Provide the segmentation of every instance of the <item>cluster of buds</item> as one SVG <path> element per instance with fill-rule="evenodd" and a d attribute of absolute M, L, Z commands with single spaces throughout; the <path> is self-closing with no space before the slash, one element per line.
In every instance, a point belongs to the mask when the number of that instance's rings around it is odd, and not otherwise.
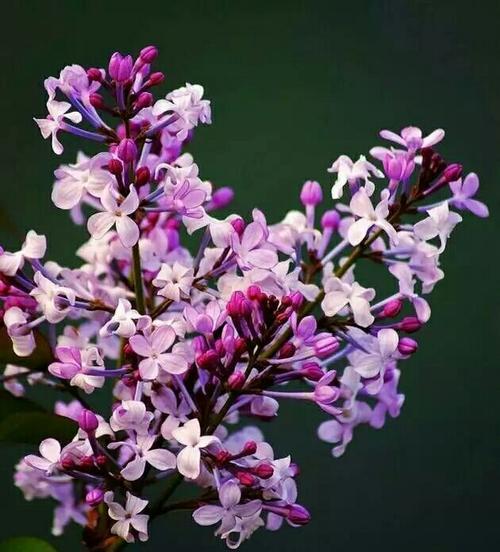
<path fill-rule="evenodd" d="M 230 206 L 234 191 L 202 179 L 192 156 L 185 151 L 198 125 L 211 123 L 210 105 L 201 86 L 188 84 L 157 100 L 152 92 L 165 76 L 151 69 L 159 51 L 148 45 L 137 58 L 114 52 L 106 69 L 69 66 L 46 80 L 48 116 L 35 120 L 57 155 L 64 151 L 59 137 L 67 133 L 101 145 L 101 152 L 89 157 L 80 152 L 75 164 L 61 165 L 55 172 L 52 200 L 59 209 L 69 210 L 74 223 L 86 226 L 91 237 L 75 252 L 82 261 L 80 268 L 67 268 L 46 260 L 46 238 L 30 229 L 19 251 L 0 250 L 0 304 L 5 331 L 12 342 L 13 358 L 1 379 L 5 388 L 21 400 L 30 386 L 43 385 L 70 395 L 71 401 L 55 403 L 54 413 L 74 421 L 75 433 L 72 441 L 60 443 L 56 433 L 41 442 L 38 453 L 25 456 L 16 467 L 15 483 L 28 499 L 51 497 L 57 501 L 53 532 L 59 535 L 70 520 L 84 526 L 84 540 L 90 550 L 115 550 L 124 543 L 147 539 L 150 521 L 175 509 L 190 510 L 196 524 L 217 526 L 215 533 L 234 549 L 261 527 L 276 531 L 284 522 L 296 528 L 310 522 L 309 512 L 298 502 L 297 483 L 299 469 L 288 454 L 276 455 L 256 423 L 276 419 L 282 400 L 306 401 L 326 416 L 316 432 L 321 440 L 331 444 L 333 457 L 342 455 L 360 424 L 380 428 L 399 413 L 405 397 L 399 392 L 400 364 L 419 349 L 415 336 L 431 317 L 427 296 L 444 276 L 439 260 L 453 229 L 463 218 L 451 208 L 487 217 L 488 208 L 474 197 L 480 184 L 474 172 L 463 177 L 461 164 L 447 163 L 434 149 L 445 135 L 439 128 L 425 137 L 417 127 L 379 133 L 396 147 L 377 147 L 355 161 L 342 154 L 328 170 L 335 178 L 327 198 L 320 183 L 307 180 L 299 194 L 303 209 L 290 211 L 281 222 L 269 225 L 262 211 L 254 209 L 248 221 L 234 214 L 216 217 L 214 213 Z M 376 300 L 376 290 L 358 279 L 356 269 L 360 261 L 384 266 L 393 292 Z M 32 367 L 42 337 L 50 352 L 47 366 Z M 188 500 L 176 500 L 173 494 L 181 483 L 200 489 Z M 198 249 L 192 253 L 182 243 L 183 231 L 200 234 Z M 106 408 L 95 412 L 86 396 L 94 394 L 109 396 Z"/>

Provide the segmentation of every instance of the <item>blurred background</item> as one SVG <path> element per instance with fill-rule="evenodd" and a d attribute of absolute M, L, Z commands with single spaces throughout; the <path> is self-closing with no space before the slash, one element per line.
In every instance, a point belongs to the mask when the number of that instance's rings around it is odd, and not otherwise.
<path fill-rule="evenodd" d="M 158 69 L 166 72 L 165 92 L 187 82 L 203 84 L 213 106 L 213 126 L 199 130 L 190 149 L 201 168 L 201 176 L 219 185 L 232 185 L 238 194 L 232 209 L 246 215 L 255 204 L 276 221 L 297 204 L 297 196 L 304 179 L 318 179 L 327 189 L 332 183 L 326 169 L 341 152 L 356 157 L 377 143 L 377 131 L 414 124 L 428 131 L 443 126 L 448 134 L 439 151 L 450 161 L 459 161 L 481 176 L 480 198 L 488 203 L 492 216 L 486 221 L 467 216 L 455 232 L 442 262 L 447 278 L 438 285 L 432 297 L 433 317 L 418 337 L 421 345 L 418 354 L 403 366 L 402 389 L 407 398 L 400 418 L 389 421 L 383 430 L 361 429 L 342 459 L 332 459 L 329 446 L 316 440 L 315 429 L 323 417 L 313 406 L 297 410 L 284 405 L 279 420 L 263 429 L 281 456 L 290 452 L 303 471 L 299 481 L 300 501 L 310 509 L 314 519 L 307 528 L 258 533 L 241 549 L 287 551 L 318 550 L 453 551 L 494 549 L 499 543 L 500 443 L 499 435 L 498 296 L 499 251 L 497 241 L 500 186 L 498 155 L 500 138 L 499 1 L 478 2 L 405 0 L 342 1 L 150 2 L 7 2 L 2 8 L 1 60 L 2 188 L 0 199 L 0 242 L 11 246 L 31 227 L 48 236 L 50 257 L 75 267 L 74 251 L 86 233 L 71 224 L 66 212 L 56 210 L 50 202 L 52 172 L 59 163 L 30 118 L 46 114 L 43 80 L 71 62 L 87 66 L 104 66 L 113 50 L 135 53 L 150 42 L 160 47 Z M 11 482 L 14 463 L 28 449 L 1 445 L 0 490 L 3 506 L 0 538 L 18 535 L 48 537 L 53 509 L 47 501 L 26 502 Z M 154 524 L 150 543 L 129 550 L 218 551 L 225 546 L 211 536 L 212 529 L 197 527 L 186 513 L 175 513 Z M 76 551 L 80 531 L 73 526 L 62 538 L 49 538 L 59 551 Z M 70 139 L 62 160 L 71 163 L 76 151 Z"/>

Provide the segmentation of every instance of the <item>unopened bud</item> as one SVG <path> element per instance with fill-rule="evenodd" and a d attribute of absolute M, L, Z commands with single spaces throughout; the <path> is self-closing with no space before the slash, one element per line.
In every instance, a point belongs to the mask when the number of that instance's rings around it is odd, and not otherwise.
<path fill-rule="evenodd" d="M 87 409 L 83 409 L 80 414 L 78 420 L 80 428 L 87 433 L 94 433 L 99 426 L 99 422 L 97 416 L 91 411 Z"/>
<path fill-rule="evenodd" d="M 298 504 L 295 504 L 289 507 L 289 512 L 287 518 L 293 525 L 298 525 L 300 526 L 308 524 L 310 522 L 311 516 L 307 509 L 302 506 Z"/>
<path fill-rule="evenodd" d="M 231 221 L 231 224 L 234 229 L 240 237 L 243 233 L 245 229 L 245 224 L 244 220 L 240 217 L 237 217 Z"/>
<path fill-rule="evenodd" d="M 422 324 L 416 317 L 410 316 L 404 318 L 398 325 L 399 329 L 407 333 L 413 333 L 417 331 L 422 327 Z"/>
<path fill-rule="evenodd" d="M 97 68 L 89 68 L 87 71 L 87 76 L 90 81 L 98 81 L 98 82 L 102 81 L 103 76 L 101 70 Z"/>
<path fill-rule="evenodd" d="M 296 348 L 294 344 L 290 342 L 288 342 L 283 345 L 279 351 L 279 358 L 282 359 L 293 357 L 296 351 Z"/>
<path fill-rule="evenodd" d="M 148 183 L 150 180 L 151 175 L 148 167 L 140 167 L 136 170 L 135 177 L 135 182 L 136 186 L 140 187 Z"/>
<path fill-rule="evenodd" d="M 85 497 L 85 501 L 89 506 L 94 507 L 101 503 L 103 501 L 104 497 L 104 492 L 103 490 L 98 488 L 94 488 L 87 493 Z"/>
<path fill-rule="evenodd" d="M 252 471 L 254 475 L 255 475 L 261 479 L 268 479 L 272 477 L 274 473 L 274 469 L 272 465 L 268 463 L 264 462 L 254 467 Z"/>
<path fill-rule="evenodd" d="M 245 382 L 245 378 L 244 374 L 240 371 L 237 371 L 230 375 L 228 379 L 227 384 L 230 390 L 237 390 L 242 388 Z"/>
<path fill-rule="evenodd" d="M 237 472 L 236 476 L 241 485 L 248 487 L 250 487 L 254 485 L 257 481 L 255 477 L 251 474 L 247 472 L 239 471 L 241 472 Z"/>
<path fill-rule="evenodd" d="M 404 337 L 399 340 L 398 347 L 399 352 L 404 355 L 410 355 L 416 352 L 418 348 L 418 343 L 410 337 Z"/>
<path fill-rule="evenodd" d="M 309 362 L 302 365 L 301 373 L 303 376 L 305 378 L 312 381 L 319 381 L 325 374 L 319 365 L 315 362 Z"/>
<path fill-rule="evenodd" d="M 385 317 L 392 318 L 398 315 L 402 308 L 403 304 L 401 300 L 397 299 L 396 299 L 387 303 L 384 307 L 382 311 L 382 316 Z"/>
<path fill-rule="evenodd" d="M 154 98 L 152 94 L 148 92 L 141 92 L 135 101 L 134 105 L 137 110 L 140 110 L 149 107 L 153 104 L 154 100 Z"/>
<path fill-rule="evenodd" d="M 109 172 L 116 176 L 122 175 L 123 169 L 123 164 L 117 159 L 111 159 L 108 164 L 108 168 Z"/>
<path fill-rule="evenodd" d="M 148 87 L 155 86 L 160 84 L 164 81 L 165 77 L 163 73 L 161 72 L 155 72 L 150 75 L 146 84 Z"/>
<path fill-rule="evenodd" d="M 150 45 L 145 47 L 141 50 L 139 55 L 141 60 L 145 63 L 150 64 L 157 58 L 158 54 L 158 49 L 154 46 Z"/>
<path fill-rule="evenodd" d="M 231 203 L 234 197 L 234 192 L 232 188 L 228 187 L 221 187 L 213 192 L 211 200 L 214 208 L 219 209 L 225 208 L 227 206 Z"/>
<path fill-rule="evenodd" d="M 137 148 L 135 143 L 133 139 L 127 138 L 123 138 L 120 142 L 116 150 L 117 155 L 123 162 L 128 163 L 134 161 L 137 155 Z"/>
<path fill-rule="evenodd" d="M 97 93 L 91 93 L 89 97 L 89 101 L 92 106 L 97 109 L 102 109 L 105 105 L 104 99 L 103 99 L 102 95 L 101 95 Z"/>
<path fill-rule="evenodd" d="M 338 212 L 334 210 L 327 210 L 323 215 L 321 221 L 321 225 L 323 229 L 328 228 L 335 232 L 338 229 L 340 221 L 340 216 Z"/>
<path fill-rule="evenodd" d="M 132 72 L 133 64 L 133 58 L 129 55 L 123 56 L 118 52 L 116 52 L 111 56 L 108 68 L 108 72 L 112 79 L 119 83 L 123 83 L 127 81 L 130 77 Z"/>
<path fill-rule="evenodd" d="M 251 440 L 245 443 L 243 448 L 242 450 L 242 454 L 247 455 L 252 455 L 256 453 L 257 449 L 257 444 L 255 441 Z"/>
<path fill-rule="evenodd" d="M 314 206 L 320 203 L 323 199 L 323 195 L 320 184 L 315 181 L 306 181 L 303 186 L 300 196 L 300 200 L 304 206 Z"/>

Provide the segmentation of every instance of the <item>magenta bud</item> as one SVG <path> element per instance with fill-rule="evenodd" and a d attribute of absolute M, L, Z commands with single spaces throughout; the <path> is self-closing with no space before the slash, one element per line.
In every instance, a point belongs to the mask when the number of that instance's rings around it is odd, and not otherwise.
<path fill-rule="evenodd" d="M 139 110 L 149 107 L 153 104 L 154 100 L 154 98 L 152 94 L 148 92 L 143 92 L 141 93 L 140 93 L 135 102 L 135 108 Z"/>
<path fill-rule="evenodd" d="M 416 352 L 418 348 L 418 343 L 410 337 L 404 337 L 399 340 L 398 347 L 399 352 L 404 355 L 410 355 Z"/>
<path fill-rule="evenodd" d="M 85 497 L 85 501 L 89 506 L 94 507 L 101 503 L 103 501 L 104 497 L 104 492 L 103 490 L 98 488 L 94 488 L 87 493 Z"/>
<path fill-rule="evenodd" d="M 122 175 L 123 169 L 123 164 L 117 159 L 111 159 L 108 164 L 108 168 L 109 172 L 116 176 Z"/>
<path fill-rule="evenodd" d="M 312 381 L 319 381 L 325 374 L 319 365 L 315 362 L 309 362 L 302 365 L 301 373 L 303 377 Z"/>
<path fill-rule="evenodd" d="M 403 304 L 401 300 L 397 299 L 396 299 L 387 303 L 384 307 L 381 313 L 383 317 L 387 317 L 392 318 L 398 315 L 402 308 Z"/>
<path fill-rule="evenodd" d="M 236 476 L 242 486 L 250 487 L 254 485 L 257 481 L 255 477 L 251 474 L 247 472 L 245 472 L 241 471 L 236 473 Z"/>
<path fill-rule="evenodd" d="M 423 325 L 417 318 L 412 316 L 407 316 L 398 324 L 398 328 L 407 333 L 413 333 L 419 330 Z"/>
<path fill-rule="evenodd" d="M 92 93 L 89 97 L 89 101 L 92 106 L 97 109 L 101 109 L 104 107 L 105 103 L 103 98 L 100 94 L 96 93 Z"/>
<path fill-rule="evenodd" d="M 157 58 L 158 54 L 158 49 L 154 46 L 150 45 L 145 47 L 141 50 L 139 55 L 141 60 L 145 63 L 150 64 Z"/>
<path fill-rule="evenodd" d="M 90 81 L 102 81 L 103 76 L 101 70 L 97 68 L 89 68 L 87 71 L 87 76 Z"/>
<path fill-rule="evenodd" d="M 315 353 L 320 359 L 325 358 L 329 356 L 335 352 L 340 346 L 339 342 L 337 338 L 333 336 L 327 336 L 319 339 L 314 343 L 314 347 Z"/>
<path fill-rule="evenodd" d="M 196 361 L 197 365 L 202 369 L 208 370 L 210 371 L 215 369 L 219 367 L 220 361 L 218 354 L 213 350 L 211 349 L 197 356 Z"/>
<path fill-rule="evenodd" d="M 254 467 L 252 471 L 254 475 L 255 475 L 261 479 L 268 479 L 272 477 L 274 473 L 274 469 L 272 465 L 268 463 L 264 462 Z"/>
<path fill-rule="evenodd" d="M 148 183 L 150 179 L 150 171 L 148 167 L 140 167 L 136 170 L 135 177 L 135 182 L 136 186 L 140 187 Z"/>
<path fill-rule="evenodd" d="M 314 206 L 320 203 L 323 199 L 323 195 L 320 184 L 315 181 L 306 181 L 303 186 L 300 195 L 300 199 L 304 206 L 311 205 L 309 206 Z"/>
<path fill-rule="evenodd" d="M 297 311 L 300 309 L 304 302 L 304 297 L 300 292 L 296 291 L 291 294 L 290 297 L 292 301 L 291 305 L 294 310 Z"/>
<path fill-rule="evenodd" d="M 292 358 L 296 351 L 296 348 L 294 344 L 290 342 L 288 342 L 283 345 L 279 351 L 279 358 L 281 359 Z"/>
<path fill-rule="evenodd" d="M 257 444 L 255 441 L 251 440 L 246 442 L 242 450 L 242 454 L 246 456 L 255 454 L 257 450 Z"/>
<path fill-rule="evenodd" d="M 61 467 L 65 470 L 70 470 L 74 468 L 75 467 L 75 463 L 72 457 L 68 454 L 66 454 L 60 459 Z"/>
<path fill-rule="evenodd" d="M 462 165 L 457 163 L 452 163 L 445 168 L 442 174 L 441 178 L 448 182 L 453 182 L 457 180 L 461 177 L 463 170 Z"/>
<path fill-rule="evenodd" d="M 112 79 L 119 83 L 123 83 L 127 81 L 131 76 L 133 67 L 133 58 L 129 55 L 123 56 L 118 52 L 116 52 L 111 56 L 108 68 L 108 72 Z"/>
<path fill-rule="evenodd" d="M 137 148 L 135 143 L 133 139 L 127 138 L 123 138 L 120 142 L 116 150 L 117 155 L 123 162 L 128 163 L 134 161 L 137 155 Z"/>
<path fill-rule="evenodd" d="M 238 337 L 235 341 L 234 346 L 234 350 L 235 354 L 240 355 L 247 351 L 247 345 L 244 338 Z"/>
<path fill-rule="evenodd" d="M 228 187 L 221 187 L 214 191 L 212 195 L 212 201 L 214 208 L 219 209 L 225 208 L 227 206 L 233 201 L 234 196 L 234 192 L 232 188 Z"/>
<path fill-rule="evenodd" d="M 245 223 L 243 219 L 239 217 L 237 217 L 231 221 L 231 224 L 238 235 L 241 236 L 243 233 L 245 229 Z"/>
<path fill-rule="evenodd" d="M 292 524 L 301 526 L 309 523 L 311 519 L 311 516 L 307 509 L 302 506 L 298 504 L 290 505 L 287 518 Z"/>
<path fill-rule="evenodd" d="M 260 298 L 262 294 L 261 288 L 257 285 L 250 285 L 247 290 L 246 294 L 248 298 L 248 299 L 253 300 L 259 301 Z"/>
<path fill-rule="evenodd" d="M 164 81 L 165 77 L 163 73 L 161 72 L 153 72 L 155 73 L 151 73 L 147 82 L 147 86 L 152 87 L 150 86 L 155 86 L 160 84 Z"/>
<path fill-rule="evenodd" d="M 238 371 L 231 374 L 228 379 L 227 382 L 229 389 L 234 390 L 238 390 L 242 388 L 245 383 L 245 378 L 244 374 L 240 371 Z"/>
<path fill-rule="evenodd" d="M 330 228 L 334 233 L 338 229 L 340 221 L 340 217 L 339 213 L 335 210 L 327 210 L 323 215 L 321 221 L 321 225 L 323 229 Z"/>
<path fill-rule="evenodd" d="M 82 430 L 88 433 L 93 433 L 99 427 L 99 422 L 96 415 L 92 411 L 85 409 L 83 409 L 80 414 L 78 420 L 79 425 Z"/>

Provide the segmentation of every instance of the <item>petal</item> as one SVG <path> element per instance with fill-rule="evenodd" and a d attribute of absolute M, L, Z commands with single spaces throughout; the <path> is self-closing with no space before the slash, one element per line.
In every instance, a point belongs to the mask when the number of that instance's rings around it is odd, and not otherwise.
<path fill-rule="evenodd" d="M 121 470 L 121 474 L 126 480 L 131 481 L 135 481 L 140 478 L 143 474 L 145 469 L 146 461 L 144 458 L 137 456 L 134 460 L 130 461 L 126 466 L 126 467 Z"/>
<path fill-rule="evenodd" d="M 477 192 L 479 188 L 479 179 L 476 173 L 470 173 L 464 178 L 461 190 L 463 195 L 466 197 L 470 197 L 474 196 Z M 451 183 L 450 186 L 451 188 Z"/>
<path fill-rule="evenodd" d="M 330 443 L 336 443 L 340 441 L 344 432 L 343 427 L 338 421 L 334 420 L 328 420 L 328 421 L 321 423 L 318 429 L 318 437 L 323 441 Z"/>
<path fill-rule="evenodd" d="M 374 209 L 370 199 L 365 191 L 362 187 L 358 192 L 355 193 L 351 200 L 350 204 L 350 208 L 352 213 L 360 217 L 368 217 L 374 215 Z"/>
<path fill-rule="evenodd" d="M 159 356 L 159 364 L 162 369 L 167 372 L 171 374 L 182 374 L 186 372 L 188 368 L 188 363 L 184 357 L 178 354 L 168 353 Z"/>
<path fill-rule="evenodd" d="M 130 515 L 134 516 L 145 509 L 148 504 L 148 501 L 135 496 L 128 492 L 127 493 L 126 510 Z"/>
<path fill-rule="evenodd" d="M 14 276 L 21 266 L 24 260 L 21 252 L 11 253 L 5 252 L 0 255 L 0 272 L 8 276 Z"/>
<path fill-rule="evenodd" d="M 433 238 L 438 235 L 438 230 L 435 222 L 432 218 L 428 217 L 420 221 L 414 225 L 414 229 L 415 235 L 419 238 L 423 240 L 428 240 Z"/>
<path fill-rule="evenodd" d="M 44 471 L 47 471 L 51 464 L 52 463 L 47 460 L 38 456 L 34 455 L 29 455 L 24 458 L 25 462 L 30 466 L 36 469 Z"/>
<path fill-rule="evenodd" d="M 193 512 L 193 518 L 198 525 L 205 526 L 209 526 L 218 523 L 222 518 L 224 514 L 224 509 L 219 506 L 211 505 L 207 505 L 199 508 Z"/>
<path fill-rule="evenodd" d="M 131 347 L 134 352 L 143 357 L 150 357 L 153 353 L 151 345 L 149 341 L 142 335 L 137 334 L 130 337 L 129 343 Z"/>
<path fill-rule="evenodd" d="M 38 234 L 32 230 L 27 233 L 22 249 L 22 254 L 26 257 L 32 259 L 41 259 L 45 254 L 47 245 L 46 244 L 46 236 Z"/>
<path fill-rule="evenodd" d="M 483 203 L 477 200 L 471 199 L 467 199 L 463 201 L 464 205 L 470 212 L 479 217 L 484 218 L 489 217 L 489 211 L 487 206 Z"/>
<path fill-rule="evenodd" d="M 116 218 L 116 227 L 118 235 L 122 244 L 126 247 L 130 247 L 134 246 L 137 242 L 139 238 L 140 232 L 138 227 L 136 223 L 132 219 L 127 216 L 121 216 Z"/>
<path fill-rule="evenodd" d="M 164 325 L 159 327 L 154 330 L 151 336 L 151 344 L 154 351 L 158 353 L 162 353 L 170 348 L 175 339 L 175 331 L 169 325 Z"/>
<path fill-rule="evenodd" d="M 245 229 L 242 237 L 241 244 L 243 248 L 248 251 L 257 247 L 264 237 L 264 231 L 260 223 L 255 222 L 251 222 Z"/>
<path fill-rule="evenodd" d="M 89 232 L 94 239 L 99 239 L 103 237 L 111 228 L 115 222 L 115 217 L 111 214 L 106 212 L 102 212 L 93 214 L 88 220 L 87 224 L 87 228 Z"/>
<path fill-rule="evenodd" d="M 441 141 L 444 137 L 446 132 L 442 129 L 437 129 L 423 139 L 422 143 L 422 147 L 425 148 L 430 147 Z"/>
<path fill-rule="evenodd" d="M 178 428 L 173 431 L 173 436 L 180 444 L 185 445 L 194 446 L 199 442 L 200 438 L 200 425 L 198 419 L 194 418 L 185 423 L 183 426 Z"/>
<path fill-rule="evenodd" d="M 352 297 L 350 300 L 350 304 L 353 314 L 355 322 L 362 327 L 366 327 L 370 326 L 374 322 L 374 318 L 370 311 L 370 304 L 365 298 L 359 297 Z"/>
<path fill-rule="evenodd" d="M 120 207 L 120 211 L 128 215 L 134 213 L 137 209 L 139 205 L 139 199 L 136 191 L 134 187 L 130 185 L 130 193 L 121 204 Z"/>
<path fill-rule="evenodd" d="M 248 252 L 243 260 L 256 267 L 264 269 L 269 269 L 275 266 L 278 262 L 278 257 L 276 252 L 272 250 L 266 249 L 255 249 Z"/>
<path fill-rule="evenodd" d="M 53 202 L 59 209 L 70 209 L 76 206 L 82 198 L 83 190 L 81 183 L 76 180 L 68 180 L 57 181 L 54 185 L 51 196 Z"/>
<path fill-rule="evenodd" d="M 141 376 L 144 380 L 153 380 L 157 378 L 159 371 L 159 364 L 158 360 L 152 358 L 148 358 L 143 360 L 139 364 L 139 372 Z"/>
<path fill-rule="evenodd" d="M 241 498 L 241 491 L 239 485 L 233 480 L 229 480 L 220 487 L 219 494 L 219 499 L 221 503 L 224 508 L 229 509 L 236 505 L 240 502 Z"/>
<path fill-rule="evenodd" d="M 202 449 L 207 447 L 215 443 L 220 443 L 220 439 L 216 437 L 211 435 L 206 435 L 201 437 L 200 438 L 198 442 L 198 447 Z"/>
<path fill-rule="evenodd" d="M 386 358 L 393 354 L 396 350 L 398 345 L 398 335 L 396 331 L 392 329 L 383 329 L 378 332 L 377 337 L 379 343 L 380 351 L 383 357 Z"/>
<path fill-rule="evenodd" d="M 146 461 L 150 464 L 155 468 L 161 471 L 172 469 L 176 468 L 176 456 L 171 452 L 165 449 L 154 449 L 149 451 L 145 455 Z"/>
<path fill-rule="evenodd" d="M 369 230 L 373 224 L 372 220 L 361 218 L 350 225 L 347 234 L 348 240 L 351 245 L 355 246 L 362 242 L 366 235 Z"/>
<path fill-rule="evenodd" d="M 49 438 L 42 441 L 39 447 L 39 450 L 42 456 L 51 462 L 54 463 L 58 462 L 60 457 L 61 452 L 61 448 L 60 444 L 57 440 L 52 438 Z"/>
<path fill-rule="evenodd" d="M 200 473 L 200 465 L 201 455 L 200 451 L 197 447 L 187 446 L 177 455 L 177 466 L 180 473 L 186 477 L 192 479 L 196 479 Z M 174 437 L 177 430 L 174 430 Z"/>

